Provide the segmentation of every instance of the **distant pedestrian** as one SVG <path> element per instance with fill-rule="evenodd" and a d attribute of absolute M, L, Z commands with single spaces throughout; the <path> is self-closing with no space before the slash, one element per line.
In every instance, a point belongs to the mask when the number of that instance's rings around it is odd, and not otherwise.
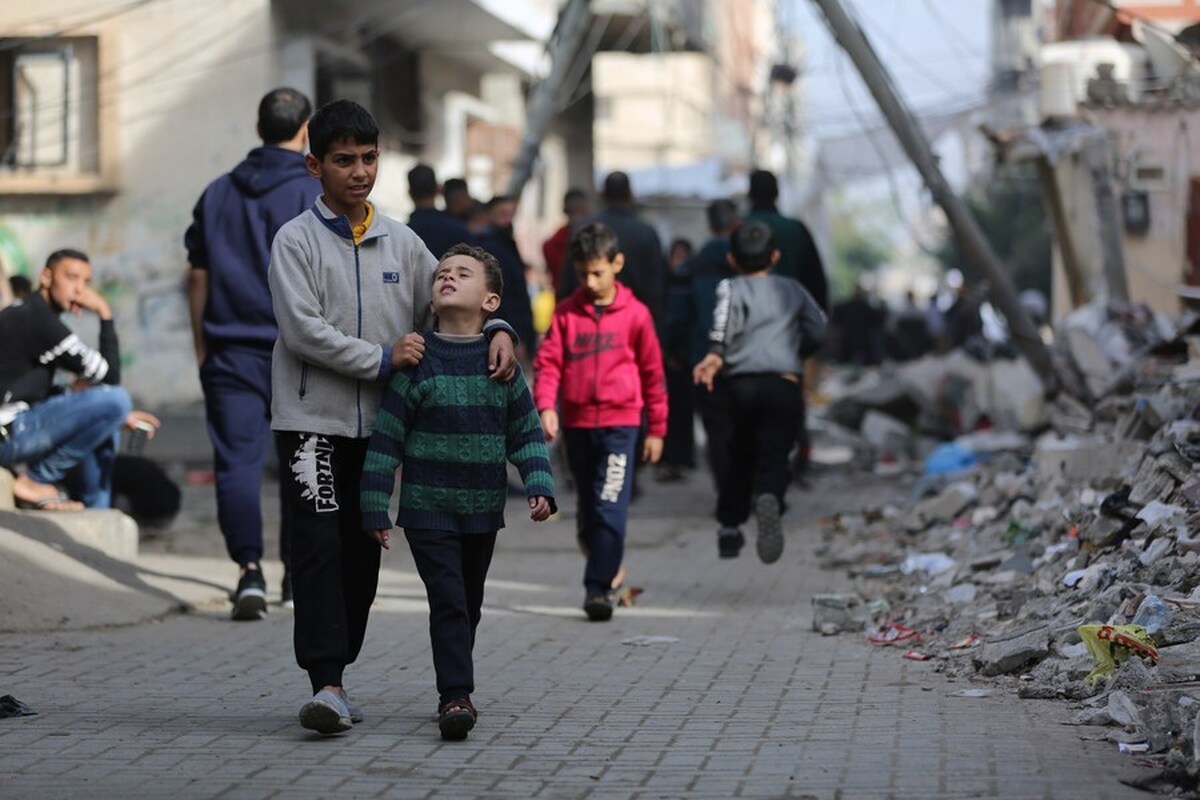
<path fill-rule="evenodd" d="M 563 281 L 563 271 L 567 261 L 567 250 L 573 225 L 577 226 L 592 213 L 592 206 L 587 194 L 582 188 L 571 188 L 566 192 L 563 202 L 563 212 L 568 220 L 543 243 L 542 248 L 547 270 L 550 276 L 553 290 L 557 292 Z"/>
<path fill-rule="evenodd" d="M 32 282 L 26 277 L 22 275 L 14 275 L 9 277 L 9 285 L 13 301 L 23 300 L 32 294 L 33 290 Z"/>
<path fill-rule="evenodd" d="M 683 470 L 695 468 L 694 408 L 690 353 L 690 316 L 691 282 L 689 263 L 695 249 L 688 239 L 676 239 L 671 243 L 667 258 L 669 274 L 667 296 L 667 319 L 662 341 L 669 409 L 668 427 L 662 460 L 658 466 L 657 479 L 664 482 L 678 481 L 683 478 Z"/>
<path fill-rule="evenodd" d="M 629 177 L 626 173 L 617 171 L 609 174 L 604 181 L 602 196 L 604 207 L 597 215 L 574 226 L 574 231 L 589 221 L 606 225 L 616 236 L 626 264 L 618 277 L 621 283 L 631 289 L 635 297 L 650 310 L 660 337 L 666 320 L 666 300 L 667 270 L 660 238 L 654 228 L 639 217 L 634 206 L 634 196 Z M 574 269 L 564 270 L 562 285 L 559 290 L 559 297 L 567 297 L 580 285 Z"/>
<path fill-rule="evenodd" d="M 712 327 L 717 288 L 723 280 L 737 276 L 729 261 L 731 232 L 740 224 L 737 208 L 732 200 L 718 199 L 710 203 L 706 211 L 711 237 L 689 263 L 690 293 L 689 323 L 690 333 L 689 364 L 694 366 L 704 359 L 708 351 L 708 337 Z M 694 395 L 695 405 L 699 410 L 707 441 L 707 455 L 715 486 L 719 489 L 727 471 L 730 440 L 732 430 L 723 378 L 719 375 L 714 379 L 711 390 L 697 386 Z"/>
<path fill-rule="evenodd" d="M 535 398 L 548 442 L 557 440 L 561 424 L 578 498 L 577 530 L 586 558 L 584 611 L 592 622 L 611 619 L 623 559 L 627 516 L 638 437 L 645 408 L 648 424 L 640 458 L 652 464 L 660 459 L 667 426 L 667 406 L 661 350 L 649 310 L 616 278 L 626 263 L 613 231 L 602 224 L 588 223 L 573 235 L 569 250 L 580 288 L 556 308 L 550 329 L 535 362 Z"/>
<path fill-rule="evenodd" d="M 468 223 L 469 213 L 473 203 L 479 202 L 474 200 L 470 194 L 467 182 L 461 178 L 451 178 L 444 182 L 442 189 L 446 212 L 466 224 Z"/>
<path fill-rule="evenodd" d="M 395 370 L 421 362 L 426 347 L 420 332 L 429 329 L 435 259 L 411 228 L 379 214 L 368 200 L 378 171 L 378 126 L 369 112 L 354 102 L 339 99 L 320 108 L 310 121 L 309 171 L 320 180 L 323 192 L 310 209 L 281 228 L 272 247 L 269 280 L 279 332 L 272 359 L 272 428 L 276 433 L 283 494 L 293 534 L 294 644 L 298 665 L 308 673 L 314 697 L 300 709 L 300 725 L 323 734 L 343 732 L 363 717 L 344 692 L 343 673 L 359 654 L 378 581 L 380 546 L 362 533 L 359 488 L 363 464 L 385 384 Z M 511 338 L 493 335 L 488 356 L 494 378 L 505 381 L 516 367 Z"/>
<path fill-rule="evenodd" d="M 283 88 L 270 91 L 259 103 L 257 131 L 263 143 L 230 172 L 210 183 L 195 206 L 192 223 L 184 237 L 190 266 L 187 289 L 195 351 L 205 403 L 207 430 L 213 449 L 218 523 L 230 558 L 239 565 L 239 579 L 233 598 L 232 617 L 237 620 L 259 620 L 267 611 L 266 583 L 260 565 L 264 550 L 261 499 L 262 472 L 270 443 L 271 353 L 278 335 L 267 276 L 272 241 L 280 227 L 308 209 L 320 192 L 320 183 L 307 171 L 303 154 L 308 141 L 307 123 L 313 109 L 307 97 L 293 89 Z M 284 515 L 280 528 L 280 557 L 285 569 L 280 598 L 284 606 L 292 605 L 290 528 Z"/>
<path fill-rule="evenodd" d="M 825 318 L 815 301 L 797 281 L 768 273 L 780 256 L 769 227 L 759 222 L 746 222 L 732 232 L 731 261 L 741 275 L 720 283 L 710 342 L 710 352 L 695 369 L 696 382 L 710 388 L 717 373 L 725 373 L 733 428 L 730 465 L 718 499 L 718 554 L 724 558 L 736 557 L 745 541 L 741 528 L 753 509 L 757 522 L 756 550 L 763 563 L 777 562 L 783 551 L 781 516 L 789 480 L 788 457 L 799 421 L 795 393 L 803 378 L 804 359 L 819 348 L 825 333 Z"/>
<path fill-rule="evenodd" d="M 361 486 L 362 527 L 384 548 L 389 548 L 391 522 L 388 511 L 397 469 L 403 467 L 397 525 L 403 528 L 430 605 L 430 634 L 439 696 L 438 722 L 443 739 L 462 740 L 475 724 L 477 712 L 470 698 L 475 689 L 472 652 L 481 615 L 485 581 L 504 516 L 507 494 L 506 457 L 519 468 L 533 521 L 543 521 L 556 511 L 549 458 L 538 416 L 522 373 L 505 385 L 489 379 L 484 323 L 498 308 L 504 284 L 497 259 L 481 249 L 462 244 L 449 249 L 434 273 L 432 303 L 438 328 L 425 334 L 426 352 L 421 362 L 391 375 L 366 456 Z M 444 491 L 450 487 L 469 487 L 471 491 Z M 464 450 L 461 443 L 470 439 L 475 445 Z"/>
<path fill-rule="evenodd" d="M 418 164 L 408 172 L 409 195 L 415 206 L 407 224 L 422 240 L 435 258 L 439 258 L 455 245 L 468 242 L 472 236 L 463 221 L 436 207 L 439 188 L 434 170 L 426 164 Z"/>
<path fill-rule="evenodd" d="M 534 350 L 536 336 L 533 325 L 532 305 L 526 278 L 526 266 L 515 239 L 514 226 L 516 203 L 514 198 L 499 194 L 487 203 L 488 223 L 482 230 L 474 234 L 473 243 L 495 256 L 500 265 L 504 281 L 503 298 L 497 315 L 511 325 L 520 339 L 517 358 L 525 364 Z"/>

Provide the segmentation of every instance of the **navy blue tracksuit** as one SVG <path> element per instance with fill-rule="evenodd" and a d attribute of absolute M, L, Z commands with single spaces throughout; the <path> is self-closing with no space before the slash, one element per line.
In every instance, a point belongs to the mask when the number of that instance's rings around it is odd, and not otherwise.
<path fill-rule="evenodd" d="M 588 557 L 583 579 L 587 595 L 607 594 L 623 560 L 627 516 L 631 497 L 640 428 L 631 426 L 616 426 L 600 428 L 563 428 L 568 458 L 577 491 L 577 518 L 578 534 Z"/>

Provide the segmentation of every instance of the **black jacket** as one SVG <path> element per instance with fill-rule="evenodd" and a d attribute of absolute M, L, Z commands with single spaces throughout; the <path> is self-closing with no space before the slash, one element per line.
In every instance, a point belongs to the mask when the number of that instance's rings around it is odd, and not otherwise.
<path fill-rule="evenodd" d="M 21 401 L 34 404 L 51 395 L 55 370 L 61 368 L 93 382 L 114 385 L 119 384 L 119 349 L 114 323 L 110 320 L 100 322 L 99 352 L 86 345 L 62 322 L 40 294 L 36 293 L 0 311 L 0 397 L 0 404 Z"/>

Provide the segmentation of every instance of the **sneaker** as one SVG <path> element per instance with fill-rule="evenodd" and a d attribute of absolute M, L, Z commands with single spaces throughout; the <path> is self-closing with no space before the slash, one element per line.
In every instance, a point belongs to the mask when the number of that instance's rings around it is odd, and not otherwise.
<path fill-rule="evenodd" d="M 348 695 L 343 688 L 342 694 L 342 698 L 346 707 L 351 722 L 356 724 L 362 722 L 364 718 L 362 710 Z"/>
<path fill-rule="evenodd" d="M 613 614 L 613 601 L 610 593 L 599 593 L 597 594 L 591 594 L 587 596 L 583 605 L 583 609 L 590 621 L 606 621 L 610 620 Z"/>
<path fill-rule="evenodd" d="M 232 619 L 242 621 L 259 620 L 265 617 L 267 612 L 266 585 L 262 572 L 258 569 L 248 569 L 242 574 L 233 597 Z"/>
<path fill-rule="evenodd" d="M 344 732 L 351 729 L 353 722 L 345 702 L 338 692 L 324 688 L 300 709 L 299 720 L 302 727 L 326 735 Z"/>
<path fill-rule="evenodd" d="M 285 570 L 281 583 L 281 598 L 280 603 L 283 608 L 294 609 L 294 604 L 292 582 L 290 571 Z"/>
<path fill-rule="evenodd" d="M 438 710 L 438 724 L 442 739 L 449 741 L 460 741 L 466 739 L 470 730 L 474 728 L 477 718 L 477 711 L 468 697 L 442 703 Z"/>
<path fill-rule="evenodd" d="M 780 516 L 780 507 L 778 499 L 774 496 L 769 494 L 762 494 L 756 498 L 754 508 L 757 524 L 756 550 L 761 561 L 767 564 L 776 562 L 781 556 L 784 544 Z"/>
<path fill-rule="evenodd" d="M 717 538 L 718 542 L 719 557 L 723 559 L 735 558 L 739 556 L 741 550 L 745 543 L 745 537 L 741 530 L 735 527 L 723 527 L 719 529 Z"/>

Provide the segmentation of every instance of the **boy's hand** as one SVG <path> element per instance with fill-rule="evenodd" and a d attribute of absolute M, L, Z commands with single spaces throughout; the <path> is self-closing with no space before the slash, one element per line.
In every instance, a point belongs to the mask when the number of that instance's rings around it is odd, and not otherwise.
<path fill-rule="evenodd" d="M 699 385 L 703 385 L 711 392 L 713 389 L 713 382 L 717 374 L 723 366 L 723 359 L 718 355 L 714 353 L 709 353 L 693 368 L 693 379 L 695 384 Z"/>
<path fill-rule="evenodd" d="M 528 498 L 528 503 L 531 510 L 530 518 L 534 521 L 544 521 L 550 517 L 551 513 L 549 500 L 545 497 L 540 496 Z"/>
<path fill-rule="evenodd" d="M 423 337 L 418 332 L 410 332 L 393 343 L 391 354 L 391 362 L 394 369 L 399 369 L 418 364 L 423 358 L 425 346 Z"/>
<path fill-rule="evenodd" d="M 368 530 L 366 533 L 384 549 L 390 549 L 390 530 L 380 529 L 378 530 Z"/>
<path fill-rule="evenodd" d="M 505 330 L 492 336 L 489 346 L 488 367 L 490 378 L 499 382 L 507 382 L 514 377 L 518 363 L 514 346 L 514 340 Z"/>
<path fill-rule="evenodd" d="M 662 437 L 651 437 L 647 436 L 645 440 L 643 448 L 642 457 L 643 461 L 652 464 L 658 463 L 662 455 L 664 445 L 664 441 Z"/>
<path fill-rule="evenodd" d="M 557 439 L 560 427 L 558 412 L 552 409 L 548 409 L 541 412 L 540 417 L 544 433 L 545 440 L 550 443 L 554 443 Z"/>

